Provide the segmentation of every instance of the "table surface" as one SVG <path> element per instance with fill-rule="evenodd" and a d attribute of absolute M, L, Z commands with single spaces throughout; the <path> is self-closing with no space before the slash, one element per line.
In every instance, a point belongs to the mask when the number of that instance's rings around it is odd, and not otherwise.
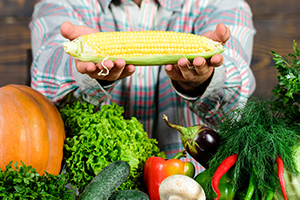
<path fill-rule="evenodd" d="M 254 96 L 259 96 L 263 94 L 267 96 L 272 96 L 271 90 L 277 83 L 277 72 L 273 65 L 274 63 L 270 51 L 273 50 L 282 55 L 285 56 L 289 53 L 293 52 L 292 45 L 294 39 L 300 44 L 300 10 L 298 4 L 298 0 L 263 0 L 248 0 L 253 12 L 254 25 L 257 31 L 253 48 L 252 69 L 256 78 L 257 86 Z M 31 15 L 34 3 L 38 0 L 1 0 L 0 5 L 0 87 L 9 84 L 29 84 L 29 67 L 30 55 L 28 50 L 30 50 L 30 34 L 28 26 L 31 19 Z M 300 45 L 297 47 L 300 49 Z"/>

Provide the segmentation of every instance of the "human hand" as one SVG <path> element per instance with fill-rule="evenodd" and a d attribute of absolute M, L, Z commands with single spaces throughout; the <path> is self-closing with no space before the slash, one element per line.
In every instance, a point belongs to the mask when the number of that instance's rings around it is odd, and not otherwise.
<path fill-rule="evenodd" d="M 179 59 L 178 64 L 174 65 L 169 64 L 165 66 L 165 70 L 168 75 L 176 84 L 175 86 L 179 91 L 192 96 L 199 96 L 204 90 L 207 85 L 208 84 L 204 84 L 211 76 L 213 72 L 215 67 L 221 66 L 223 62 L 223 56 L 220 54 L 218 54 L 213 56 L 207 60 L 201 57 L 196 57 L 191 64 L 186 58 Z M 215 41 L 221 42 L 224 45 L 231 35 L 230 29 L 221 23 L 217 25 L 215 30 L 204 33 L 203 35 Z"/>
<path fill-rule="evenodd" d="M 114 61 L 114 62 L 108 59 L 106 59 L 103 63 L 99 63 L 95 64 L 92 62 L 84 62 L 77 59 L 75 59 L 76 68 L 80 73 L 89 75 L 92 79 L 93 78 L 106 81 L 115 81 L 115 80 L 124 78 L 133 74 L 135 70 L 135 66 L 133 65 L 126 65 L 125 61 L 123 59 L 119 58 Z M 71 41 L 82 35 L 87 34 L 95 33 L 99 31 L 98 30 L 85 26 L 79 26 L 81 25 L 76 26 L 69 22 L 63 22 L 60 29 L 61 33 L 62 36 Z M 109 70 L 109 74 L 105 76 L 104 75 L 99 76 L 99 73 L 102 69 L 104 74 L 107 70 Z M 105 66 L 104 68 L 102 64 L 106 65 Z"/>

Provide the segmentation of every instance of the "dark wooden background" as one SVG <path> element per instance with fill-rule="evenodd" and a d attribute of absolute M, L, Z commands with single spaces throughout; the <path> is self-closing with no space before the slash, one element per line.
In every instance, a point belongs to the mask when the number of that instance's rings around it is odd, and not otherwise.
<path fill-rule="evenodd" d="M 252 68 L 256 78 L 257 84 L 257 88 L 254 94 L 256 96 L 264 94 L 270 97 L 272 88 L 277 84 L 277 72 L 273 65 L 273 57 L 269 52 L 273 50 L 282 55 L 285 56 L 289 53 L 293 52 L 292 45 L 292 41 L 295 40 L 299 43 L 298 47 L 300 50 L 300 17 L 299 0 L 248 0 L 254 15 L 254 22 L 257 33 L 255 37 L 252 64 Z M 28 26 L 32 15 L 33 6 L 37 0 L 0 0 L 0 87 L 10 83 L 19 84 L 29 84 L 28 73 L 28 62 L 30 54 L 27 53 L 30 48 L 30 34 Z"/>

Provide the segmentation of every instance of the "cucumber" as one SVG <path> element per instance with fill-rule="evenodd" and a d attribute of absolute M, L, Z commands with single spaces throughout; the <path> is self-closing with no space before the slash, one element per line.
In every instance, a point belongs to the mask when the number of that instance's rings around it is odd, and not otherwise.
<path fill-rule="evenodd" d="M 123 190 L 121 191 L 114 191 L 109 200 L 150 200 L 148 195 L 145 193 L 139 190 Z"/>
<path fill-rule="evenodd" d="M 109 198 L 112 194 L 127 178 L 129 174 L 130 170 L 130 166 L 127 162 L 119 160 L 111 163 L 98 173 L 94 178 L 87 186 L 84 190 L 79 196 L 79 200 L 108 200 Z"/>

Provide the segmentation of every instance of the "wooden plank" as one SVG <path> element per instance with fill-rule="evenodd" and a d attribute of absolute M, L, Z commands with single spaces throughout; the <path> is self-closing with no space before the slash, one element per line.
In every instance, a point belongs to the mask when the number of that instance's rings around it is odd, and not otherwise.
<path fill-rule="evenodd" d="M 0 3 L 0 16 L 23 16 L 28 17 L 32 15 L 34 4 L 39 1 L 37 0 L 2 0 Z"/>
<path fill-rule="evenodd" d="M 257 30 L 253 51 L 252 67 L 257 83 L 257 87 L 254 95 L 258 96 L 265 93 L 268 97 L 272 95 L 271 91 L 276 84 L 278 83 L 277 78 L 277 71 L 274 67 L 273 57 L 270 52 L 272 50 L 276 52 L 285 57 L 290 53 L 294 52 L 292 46 L 293 40 L 296 40 L 300 44 L 300 26 L 298 26 L 300 23 L 300 13 L 297 18 L 277 19 L 264 19 L 254 20 L 254 23 Z M 297 46 L 300 50 L 300 45 Z"/>
<path fill-rule="evenodd" d="M 254 16 L 256 16 L 262 14 L 299 14 L 299 0 L 245 0 L 248 2 L 252 9 Z"/>
<path fill-rule="evenodd" d="M 6 30 L 4 31 L 0 31 L 0 86 L 3 86 L 7 84 L 24 84 L 24 85 L 28 84 L 28 62 L 27 64 L 28 58 L 28 51 L 31 47 L 30 40 L 30 32 L 28 26 L 30 19 L 21 18 L 23 19 L 13 19 L 16 20 L 12 23 L 7 23 L 0 21 L 1 30 Z"/>
<path fill-rule="evenodd" d="M 251 7 L 253 14 L 254 24 L 257 31 L 255 38 L 253 52 L 252 65 L 251 67 L 256 78 L 257 86 L 254 96 L 259 96 L 263 94 L 266 96 L 271 96 L 272 94 L 271 90 L 278 84 L 277 77 L 277 71 L 273 66 L 274 64 L 273 57 L 270 52 L 272 50 L 285 57 L 289 53 L 293 53 L 292 43 L 294 39 L 300 44 L 300 37 L 299 33 L 300 29 L 299 25 L 300 23 L 300 19 L 299 0 L 284 0 L 286 1 L 278 0 L 247 0 L 247 1 Z"/>

